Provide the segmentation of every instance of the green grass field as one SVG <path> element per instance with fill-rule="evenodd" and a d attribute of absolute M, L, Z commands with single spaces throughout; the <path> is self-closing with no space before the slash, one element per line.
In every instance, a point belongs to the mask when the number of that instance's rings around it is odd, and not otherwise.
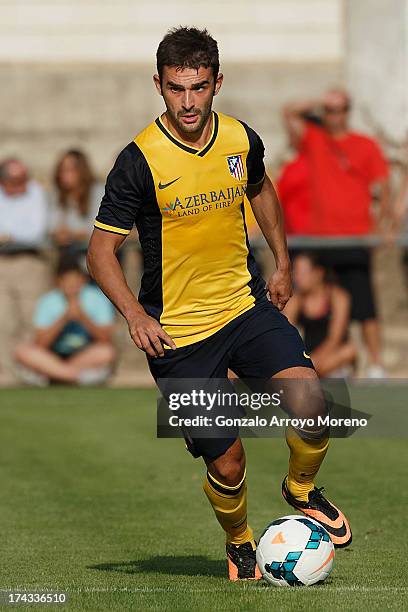
<path fill-rule="evenodd" d="M 156 435 L 155 391 L 57 388 L 46 390 L 4 390 L 0 392 L 0 453 L 1 589 L 49 589 L 69 591 L 69 602 L 60 609 L 79 610 L 244 610 L 287 611 L 310 610 L 401 610 L 407 608 L 406 517 L 406 469 L 408 453 L 406 439 L 362 439 L 334 440 L 318 481 L 325 485 L 327 494 L 349 514 L 355 539 L 351 547 L 337 552 L 333 573 L 323 585 L 308 588 L 274 589 L 259 583 L 232 584 L 227 581 L 223 536 L 200 486 L 204 473 L 202 461 L 191 459 L 181 440 L 157 440 Z M 272 519 L 292 512 L 280 496 L 280 482 L 287 469 L 287 449 L 283 440 L 246 439 L 250 521 L 257 535 Z"/>

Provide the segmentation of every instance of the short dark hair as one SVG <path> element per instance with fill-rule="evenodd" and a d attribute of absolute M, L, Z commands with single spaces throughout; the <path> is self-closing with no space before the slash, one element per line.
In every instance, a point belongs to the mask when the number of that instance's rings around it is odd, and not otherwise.
<path fill-rule="evenodd" d="M 69 255 L 61 255 L 56 265 L 55 269 L 55 273 L 56 277 L 60 277 L 68 273 L 72 272 L 76 272 L 81 274 L 85 276 L 85 274 L 79 262 L 78 257 Z"/>
<path fill-rule="evenodd" d="M 217 43 L 211 36 L 206 29 L 200 30 L 194 27 L 180 27 L 169 30 L 160 43 L 156 53 L 157 69 L 161 82 L 164 66 L 175 66 L 180 69 L 185 68 L 189 68 L 198 69 L 202 66 L 206 68 L 211 67 L 214 75 L 215 80 L 219 71 L 219 56 Z"/>
<path fill-rule="evenodd" d="M 294 255 L 294 260 L 298 257 L 303 257 L 307 258 L 310 262 L 313 268 L 321 268 L 323 271 L 323 280 L 325 283 L 332 284 L 336 283 L 337 279 L 335 274 L 331 266 L 327 264 L 326 260 L 323 253 L 318 251 L 312 250 L 301 250 Z"/>

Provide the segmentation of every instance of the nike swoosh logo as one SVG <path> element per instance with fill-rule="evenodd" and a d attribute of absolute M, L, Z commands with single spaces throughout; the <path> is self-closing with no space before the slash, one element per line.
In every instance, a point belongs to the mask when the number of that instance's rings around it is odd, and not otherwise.
<path fill-rule="evenodd" d="M 334 521 L 330 521 L 330 519 L 322 513 L 308 509 L 300 509 L 305 515 L 313 518 L 323 526 L 330 535 L 333 542 L 336 546 L 342 546 L 345 541 L 350 539 L 351 531 L 347 522 L 340 516 Z"/>
<path fill-rule="evenodd" d="M 336 519 L 332 519 L 319 510 L 309 509 L 305 509 L 305 514 L 313 518 L 319 522 L 323 523 L 335 529 L 342 528 L 345 523 L 343 514 L 339 512 L 337 508 L 338 515 Z"/>
<path fill-rule="evenodd" d="M 312 359 L 311 358 L 304 350 L 303 352 L 303 356 L 308 359 Z"/>
<path fill-rule="evenodd" d="M 158 186 L 160 190 L 164 189 L 171 185 L 177 181 L 181 178 L 181 176 L 167 183 L 163 183 L 159 182 Z"/>

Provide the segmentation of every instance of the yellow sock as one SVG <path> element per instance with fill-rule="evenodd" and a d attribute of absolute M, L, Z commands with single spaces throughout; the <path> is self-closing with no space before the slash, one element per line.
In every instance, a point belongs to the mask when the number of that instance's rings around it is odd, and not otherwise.
<path fill-rule="evenodd" d="M 286 431 L 286 440 L 290 450 L 289 470 L 288 474 L 287 485 L 291 494 L 301 501 L 308 501 L 308 494 L 314 487 L 314 478 L 318 471 L 327 451 L 329 442 L 329 438 L 326 434 L 322 439 L 303 439 L 292 427 L 288 427 Z"/>
<path fill-rule="evenodd" d="M 254 550 L 255 544 L 252 530 L 247 523 L 247 495 L 246 476 L 245 472 L 241 482 L 237 485 L 232 487 L 224 485 L 207 472 L 203 485 L 204 491 L 212 506 L 218 521 L 226 533 L 226 542 L 239 545 L 251 540 Z"/>

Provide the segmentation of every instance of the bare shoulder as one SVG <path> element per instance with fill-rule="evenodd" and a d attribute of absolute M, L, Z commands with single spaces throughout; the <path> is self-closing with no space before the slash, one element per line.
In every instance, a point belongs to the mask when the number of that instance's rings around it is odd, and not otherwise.
<path fill-rule="evenodd" d="M 332 285 L 330 289 L 330 300 L 333 306 L 339 305 L 348 306 L 350 302 L 350 296 L 348 292 L 343 288 L 338 285 Z"/>

